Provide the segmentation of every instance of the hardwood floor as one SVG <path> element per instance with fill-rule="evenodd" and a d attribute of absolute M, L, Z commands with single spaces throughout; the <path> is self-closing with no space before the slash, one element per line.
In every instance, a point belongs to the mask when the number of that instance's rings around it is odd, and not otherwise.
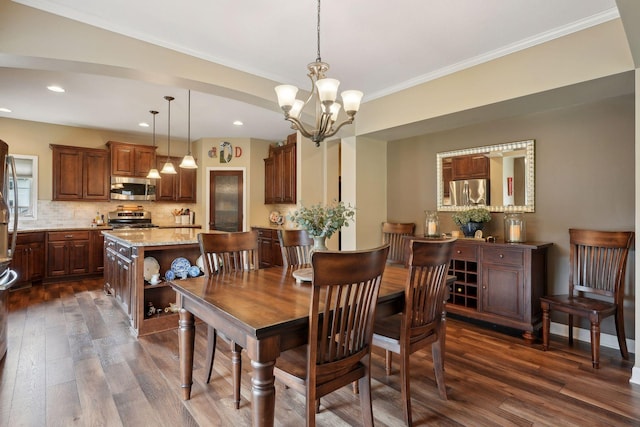
<path fill-rule="evenodd" d="M 186 403 L 180 398 L 177 332 L 170 331 L 136 339 L 130 335 L 124 315 L 103 292 L 101 279 L 43 285 L 10 293 L 10 304 L 8 354 L 0 365 L 0 426 L 250 426 L 250 362 L 243 361 L 241 408 L 233 408 L 229 354 L 223 342 L 216 356 L 214 375 L 210 384 L 204 384 L 205 369 L 206 327 L 198 325 L 192 399 Z M 413 417 L 415 425 L 462 426 L 640 426 L 640 386 L 628 383 L 633 362 L 623 361 L 617 351 L 603 347 L 600 370 L 592 370 L 588 345 L 583 343 L 569 349 L 564 338 L 552 338 L 550 352 L 542 352 L 540 343 L 529 347 L 519 338 L 450 318 L 448 322 L 445 372 L 449 401 L 441 401 L 434 383 L 430 352 L 418 352 L 411 357 L 412 377 Z M 377 426 L 403 426 L 397 364 L 391 376 L 385 377 L 382 353 L 376 353 L 372 362 L 372 391 L 375 421 Z M 323 399 L 317 425 L 334 426 L 361 425 L 359 401 L 348 386 Z M 280 426 L 304 425 L 302 396 L 277 384 L 276 424 Z"/>

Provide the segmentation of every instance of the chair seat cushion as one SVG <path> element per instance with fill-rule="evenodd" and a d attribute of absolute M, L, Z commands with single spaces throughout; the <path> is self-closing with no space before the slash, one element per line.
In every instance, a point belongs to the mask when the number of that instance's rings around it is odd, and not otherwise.
<path fill-rule="evenodd" d="M 541 297 L 541 301 L 551 304 L 553 309 L 558 310 L 562 310 L 562 306 L 571 306 L 574 310 L 591 311 L 603 313 L 614 312 L 616 308 L 616 304 L 611 302 L 598 299 L 566 294 L 568 295 L 554 295 Z"/>

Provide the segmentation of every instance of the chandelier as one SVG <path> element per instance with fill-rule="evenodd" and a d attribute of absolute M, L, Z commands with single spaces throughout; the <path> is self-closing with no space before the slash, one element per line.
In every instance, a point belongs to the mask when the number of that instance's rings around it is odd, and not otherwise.
<path fill-rule="evenodd" d="M 325 74 L 329 69 L 329 65 L 321 60 L 320 51 L 320 0 L 317 1 L 317 57 L 315 62 L 308 64 L 309 73 L 307 74 L 311 81 L 311 89 L 310 94 L 306 101 L 296 99 L 298 88 L 292 85 L 280 85 L 275 88 L 279 104 L 284 113 L 284 118 L 292 123 L 292 129 L 300 131 L 302 135 L 312 140 L 319 146 L 321 141 L 336 134 L 344 125 L 353 123 L 356 114 L 359 108 L 363 93 L 356 90 L 343 91 L 341 95 L 347 117 L 343 122 L 337 125 L 335 124 L 342 106 L 336 100 L 338 89 L 340 83 L 337 79 L 326 78 Z M 314 98 L 316 107 L 316 121 L 314 130 L 307 130 L 300 119 L 301 114 L 305 106 Z"/>

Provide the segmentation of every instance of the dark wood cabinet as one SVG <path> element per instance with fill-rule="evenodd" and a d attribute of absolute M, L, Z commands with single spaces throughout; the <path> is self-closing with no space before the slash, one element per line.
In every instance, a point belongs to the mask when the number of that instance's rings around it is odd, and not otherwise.
<path fill-rule="evenodd" d="M 533 341 L 533 331 L 541 326 L 540 298 L 546 290 L 547 276 L 547 249 L 552 244 L 542 243 L 508 244 L 502 243 L 488 243 L 480 240 L 460 239 L 456 243 L 449 273 L 457 277 L 450 289 L 450 295 L 447 307 L 448 312 L 524 331 L 523 336 L 529 341 Z"/>
<path fill-rule="evenodd" d="M 180 168 L 179 165 L 182 160 L 180 157 L 171 157 L 171 162 L 174 164 L 177 174 L 161 174 L 162 178 L 156 181 L 156 201 L 162 201 L 192 203 L 196 203 L 197 199 L 197 169 L 190 169 Z M 157 162 L 157 167 L 160 171 L 167 158 L 159 156 Z"/>
<path fill-rule="evenodd" d="M 265 165 L 265 204 L 296 204 L 296 144 L 288 144 L 278 147 L 270 147 L 268 159 L 264 159 Z"/>
<path fill-rule="evenodd" d="M 90 233 L 91 253 L 90 264 L 90 272 L 95 273 L 103 273 L 104 269 L 104 236 L 100 230 L 92 230 Z"/>
<path fill-rule="evenodd" d="M 449 185 L 452 180 L 452 158 L 444 158 L 442 161 L 442 169 L 443 191 L 443 197 L 450 197 L 450 185 Z"/>
<path fill-rule="evenodd" d="M 45 237 L 44 232 L 30 232 L 26 233 L 19 233 L 17 237 L 15 249 L 11 263 L 11 268 L 18 273 L 18 280 L 15 287 L 31 284 L 33 282 L 40 281 L 44 278 L 45 252 Z"/>
<path fill-rule="evenodd" d="M 149 171 L 156 162 L 156 148 L 152 146 L 140 145 L 113 141 L 109 141 L 106 145 L 110 148 L 111 160 L 111 174 L 117 176 L 146 177 Z"/>
<path fill-rule="evenodd" d="M 53 175 L 53 190 L 52 201 L 109 201 L 109 153 L 107 150 L 55 145 L 49 145 L 53 151 L 52 167 Z"/>
<path fill-rule="evenodd" d="M 480 154 L 476 154 L 472 155 L 458 156 L 452 158 L 451 171 L 451 180 L 477 179 L 489 179 L 489 158 Z"/>
<path fill-rule="evenodd" d="M 256 230 L 258 232 L 259 256 L 260 268 L 266 268 L 274 266 L 282 266 L 283 264 L 281 249 L 277 233 L 277 230 L 268 228 L 252 227 L 252 230 Z"/>
<path fill-rule="evenodd" d="M 90 231 L 57 231 L 47 233 L 47 244 L 46 248 L 47 264 L 47 269 L 46 274 L 47 278 L 52 278 L 66 276 L 84 275 L 90 273 Z"/>

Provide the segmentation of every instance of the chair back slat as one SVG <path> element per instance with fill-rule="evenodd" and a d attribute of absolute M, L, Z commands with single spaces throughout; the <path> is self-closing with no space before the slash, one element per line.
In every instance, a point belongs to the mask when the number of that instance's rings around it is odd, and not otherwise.
<path fill-rule="evenodd" d="M 574 295 L 575 291 L 580 294 L 590 293 L 623 299 L 617 295 L 623 294 L 622 284 L 624 279 L 628 255 L 634 236 L 634 232 L 601 231 L 570 229 L 570 264 L 569 293 Z"/>
<path fill-rule="evenodd" d="M 279 229 L 278 234 L 282 255 L 283 263 L 285 267 L 310 264 L 310 257 L 309 252 L 313 245 L 313 240 L 308 234 L 306 230 L 283 230 Z"/>
<path fill-rule="evenodd" d="M 400 335 L 412 342 L 419 341 L 434 330 L 442 319 L 444 311 L 446 290 L 447 285 L 446 280 L 453 251 L 454 244 L 456 239 L 447 239 L 443 240 L 412 240 L 410 246 L 409 273 L 406 286 L 405 297 L 405 314 L 404 319 L 405 325 Z"/>
<path fill-rule="evenodd" d="M 308 374 L 315 375 L 314 381 L 318 384 L 349 372 L 369 352 L 373 330 L 373 322 L 380 284 L 388 253 L 388 244 L 377 248 L 365 251 L 319 252 L 315 253 L 312 260 L 313 271 L 312 296 L 310 307 Z"/>
<path fill-rule="evenodd" d="M 396 223 L 384 222 L 382 225 L 382 243 L 390 246 L 389 250 L 388 261 L 392 263 L 405 263 L 405 246 L 403 236 L 413 236 L 415 231 L 415 223 Z"/>
<path fill-rule="evenodd" d="M 258 247 L 258 235 L 257 231 L 249 231 L 247 232 L 217 233 L 198 233 L 198 239 L 203 260 L 205 276 L 210 276 L 217 273 L 254 270 L 259 268 Z"/>

